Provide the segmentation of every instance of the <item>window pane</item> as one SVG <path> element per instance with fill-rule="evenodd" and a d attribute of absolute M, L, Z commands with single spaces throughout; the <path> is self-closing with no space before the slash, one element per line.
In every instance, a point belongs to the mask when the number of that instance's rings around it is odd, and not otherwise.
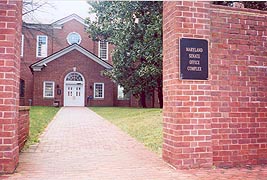
<path fill-rule="evenodd" d="M 22 33 L 21 40 L 21 56 L 23 56 L 23 52 L 24 48 L 23 50 L 24 44 L 24 35 Z"/>
<path fill-rule="evenodd" d="M 38 36 L 38 40 L 37 53 L 38 56 L 43 57 L 47 56 L 47 37 L 45 36 Z"/>
<path fill-rule="evenodd" d="M 123 87 L 119 85 L 118 86 L 118 99 L 123 99 L 124 97 L 123 91 Z"/>
<path fill-rule="evenodd" d="M 75 32 L 73 32 L 69 34 L 67 38 L 67 40 L 69 44 L 74 44 L 75 43 L 80 44 L 81 40 L 81 36 L 77 33 Z"/>
<path fill-rule="evenodd" d="M 52 82 L 45 82 L 44 89 L 44 97 L 54 97 L 54 83 Z"/>
<path fill-rule="evenodd" d="M 66 81 L 83 81 L 83 79 L 81 75 L 77 73 L 73 72 L 74 73 L 71 73 L 67 76 Z"/>
<path fill-rule="evenodd" d="M 108 46 L 108 42 L 106 41 L 100 41 L 99 44 L 100 42 L 99 46 L 100 50 L 99 48 L 99 57 L 102 59 L 107 60 L 108 58 L 108 48 L 107 50 Z"/>
<path fill-rule="evenodd" d="M 46 37 L 44 36 L 39 36 L 39 43 L 42 44 L 46 44 Z"/>
<path fill-rule="evenodd" d="M 103 94 L 104 96 L 103 89 L 103 84 L 95 84 L 95 98 L 103 98 L 104 97 Z"/>
<path fill-rule="evenodd" d="M 122 86 L 118 85 L 118 98 L 117 96 L 118 100 L 128 100 L 130 96 L 130 93 L 123 94 L 125 93 L 123 92 L 124 88 Z"/>

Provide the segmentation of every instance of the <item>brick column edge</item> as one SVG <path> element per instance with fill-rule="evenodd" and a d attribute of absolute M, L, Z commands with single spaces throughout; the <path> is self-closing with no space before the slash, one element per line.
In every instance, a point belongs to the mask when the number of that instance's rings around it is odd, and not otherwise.
<path fill-rule="evenodd" d="M 20 47 L 21 37 L 22 15 L 22 1 L 5 0 L 0 2 L 0 70 L 0 173 L 13 173 L 18 164 L 19 152 L 18 139 L 19 97 L 19 88 L 20 66 Z"/>
<path fill-rule="evenodd" d="M 188 168 L 211 167 L 213 163 L 211 131 L 211 87 L 210 80 L 201 81 L 197 80 L 181 80 L 179 73 L 179 65 L 180 61 L 179 52 L 179 42 L 180 38 L 184 38 L 205 39 L 209 41 L 210 35 L 210 2 L 197 2 L 182 1 L 178 2 L 163 2 L 163 89 L 164 97 L 163 120 L 163 150 L 162 155 L 164 160 L 179 169 Z"/>

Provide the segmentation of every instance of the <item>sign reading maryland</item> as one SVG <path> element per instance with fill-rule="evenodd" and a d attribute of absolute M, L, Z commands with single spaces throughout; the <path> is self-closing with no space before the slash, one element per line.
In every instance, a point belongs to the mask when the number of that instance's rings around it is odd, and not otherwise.
<path fill-rule="evenodd" d="M 197 39 L 181 38 L 180 41 L 180 77 L 181 79 L 202 80 L 208 80 L 208 41 L 204 39 Z"/>

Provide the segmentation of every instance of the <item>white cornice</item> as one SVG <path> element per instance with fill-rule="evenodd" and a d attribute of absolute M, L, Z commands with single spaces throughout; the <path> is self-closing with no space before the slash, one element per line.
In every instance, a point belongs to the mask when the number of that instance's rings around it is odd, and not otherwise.
<path fill-rule="evenodd" d="M 63 24 L 74 19 L 75 20 L 81 23 L 87 27 L 88 27 L 88 24 L 85 23 L 85 19 L 82 18 L 76 14 L 72 14 L 68 16 L 56 21 L 53 23 L 51 25 L 57 28 L 61 27 Z"/>
<path fill-rule="evenodd" d="M 42 67 L 35 67 L 37 66 L 31 68 L 33 69 L 31 70 L 36 71 L 41 71 L 42 69 Z"/>

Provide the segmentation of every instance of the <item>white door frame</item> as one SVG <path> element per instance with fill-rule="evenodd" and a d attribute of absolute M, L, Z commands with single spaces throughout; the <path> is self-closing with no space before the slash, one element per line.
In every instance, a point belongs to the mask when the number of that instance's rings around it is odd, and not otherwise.
<path fill-rule="evenodd" d="M 83 96 L 82 101 L 78 106 L 85 106 L 85 80 L 84 76 L 81 73 L 74 71 L 69 73 L 65 76 L 64 81 L 64 106 L 76 106 L 78 105 L 74 105 L 68 104 L 68 103 L 66 99 L 67 99 L 67 85 L 82 85 L 82 89 L 81 93 L 82 92 L 81 96 Z M 74 73 L 80 75 L 82 79 L 82 81 L 75 80 L 73 81 L 67 81 L 67 77 L 71 74 Z"/>

